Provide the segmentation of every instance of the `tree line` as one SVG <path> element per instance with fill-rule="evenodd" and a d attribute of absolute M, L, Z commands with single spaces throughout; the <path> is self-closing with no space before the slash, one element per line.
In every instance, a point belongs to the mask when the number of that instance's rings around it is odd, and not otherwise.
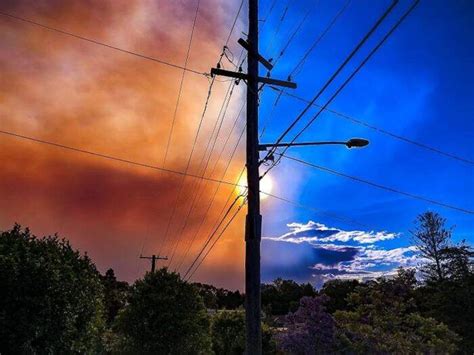
<path fill-rule="evenodd" d="M 89 257 L 74 250 L 68 241 L 55 235 L 39 238 L 17 225 L 0 234 L 0 354 L 83 353 L 98 354 L 243 354 L 245 337 L 244 295 L 238 291 L 231 291 L 205 284 L 184 282 L 179 275 L 164 268 L 148 274 L 131 284 L 117 280 L 111 268 L 101 275 Z M 453 244 L 451 240 L 452 229 L 446 227 L 446 221 L 436 213 L 428 212 L 418 216 L 412 235 L 420 255 L 420 266 L 414 269 L 399 269 L 395 277 L 378 279 L 365 282 L 337 279 L 326 282 L 320 290 L 315 290 L 311 284 L 299 284 L 291 280 L 276 279 L 273 283 L 262 285 L 263 335 L 264 352 L 268 354 L 286 354 L 447 353 L 471 353 L 474 348 L 474 289 L 473 250 L 464 242 Z"/>

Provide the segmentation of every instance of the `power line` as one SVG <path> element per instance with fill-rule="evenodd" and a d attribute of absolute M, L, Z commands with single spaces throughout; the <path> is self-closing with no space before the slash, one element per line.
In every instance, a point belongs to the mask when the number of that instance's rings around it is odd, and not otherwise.
<path fill-rule="evenodd" d="M 412 12 L 419 2 L 419 0 L 415 0 L 412 4 L 407 10 L 391 28 L 385 35 L 369 53 L 364 59 L 335 92 L 330 98 L 321 108 L 315 116 L 309 120 L 303 128 L 295 135 L 291 141 L 293 143 L 301 136 L 303 132 L 311 126 L 311 125 L 338 95 L 377 51 L 393 33 L 399 26 L 408 15 Z M 272 168 L 276 166 L 281 158 L 281 155 L 278 160 L 274 162 L 272 166 L 269 167 L 262 177 L 266 175 Z M 312 100 L 305 109 L 312 107 L 316 100 Z M 292 127 L 297 122 L 298 118 L 290 126 L 285 132 L 289 132 Z M 284 135 L 281 135 L 277 143 L 280 143 Z M 266 156 L 269 157 L 270 153 L 275 152 L 275 148 Z M 288 147 L 283 150 L 284 154 L 288 149 Z"/>
<path fill-rule="evenodd" d="M 345 11 L 349 4 L 350 4 L 351 0 L 348 0 L 344 5 L 333 18 L 320 35 L 316 39 L 310 48 L 306 52 L 303 57 L 295 67 L 289 76 L 290 78 L 295 76 L 294 72 L 295 73 L 297 69 L 306 59 L 313 50 L 318 46 L 321 41 L 330 30 L 333 26 L 341 14 Z M 283 89 L 278 89 L 280 90 L 279 94 L 275 98 L 275 100 L 271 109 L 269 113 L 266 117 L 260 134 L 260 138 L 262 137 L 273 114 L 277 107 L 282 94 L 287 92 Z M 291 38 L 287 43 L 288 46 L 291 41 Z M 300 24 L 304 23 L 304 19 Z M 283 53 L 285 49 L 280 52 Z M 293 34 L 295 35 L 297 31 Z M 278 59 L 275 61 L 275 64 Z"/>
<path fill-rule="evenodd" d="M 279 153 L 274 153 L 280 156 L 299 163 L 315 168 L 319 170 L 343 177 L 366 184 L 377 188 L 395 193 L 426 202 L 454 210 L 469 214 L 474 214 L 474 211 L 452 205 L 439 201 L 428 198 L 410 193 L 399 190 L 395 188 L 389 187 L 373 182 L 357 177 L 350 175 L 325 167 L 299 159 L 294 157 Z"/>
<path fill-rule="evenodd" d="M 393 9 L 397 3 L 395 0 L 391 4 L 379 18 L 368 32 L 364 36 L 353 49 L 328 80 L 308 104 L 293 121 L 289 126 L 279 137 L 276 142 L 277 144 L 281 142 L 284 138 L 296 125 L 312 106 L 312 105 L 322 94 L 344 68 L 380 25 L 383 21 Z M 274 149 L 268 152 L 265 159 L 269 157 L 274 150 Z"/>
<path fill-rule="evenodd" d="M 112 156 L 96 152 L 86 150 L 54 142 L 43 140 L 6 131 L 0 129 L 0 134 L 47 145 L 63 149 L 106 159 L 118 162 L 141 167 L 183 176 L 187 176 L 192 178 L 203 179 L 207 181 L 226 185 L 234 187 L 246 188 L 246 186 L 241 184 L 222 179 L 218 179 L 186 173 L 183 172 L 160 167 Z M 292 201 L 283 197 L 261 191 L 261 193 L 265 194 L 273 198 L 310 210 L 317 211 L 314 208 L 300 204 L 297 202 Z M 237 180 L 239 182 L 244 170 L 243 168 Z M 322 211 L 317 212 L 324 213 L 329 216 L 329 214 Z M 227 201 L 225 205 L 229 202 Z M 234 152 L 235 154 L 235 147 Z"/>
<path fill-rule="evenodd" d="M 206 220 L 211 207 L 213 205 L 220 187 L 219 183 L 214 192 L 214 193 L 207 206 L 206 210 L 198 228 L 194 234 L 190 242 L 187 247 L 185 252 L 181 258 L 181 261 L 177 265 L 176 269 L 180 268 L 194 242 L 196 237 L 199 233 L 203 225 L 205 220 Z M 231 154 L 223 173 L 221 178 L 224 179 L 229 167 L 232 160 L 236 152 L 245 131 L 246 126 L 244 126 Z M 219 158 L 214 166 L 213 170 L 209 176 L 211 176 L 215 170 L 220 159 L 220 156 Z M 203 189 L 201 192 L 205 190 Z"/>
<path fill-rule="evenodd" d="M 183 70 L 180 81 L 179 88 L 172 121 L 171 128 L 169 133 L 164 156 L 163 163 L 163 167 L 165 166 L 173 133 L 179 105 L 183 87 L 186 70 Z M 189 58 L 195 28 L 200 5 L 200 0 L 197 0 L 197 4 L 194 16 L 191 32 L 186 53 L 184 64 L 184 68 L 186 68 Z M 205 114 L 210 96 L 214 80 L 212 80 L 209 86 L 209 91 L 206 99 L 204 111 L 200 122 L 196 136 L 197 137 L 201 126 L 202 120 Z M 194 144 L 191 152 L 191 156 L 194 149 Z M 196 138 L 194 143 L 196 143 Z"/>
<path fill-rule="evenodd" d="M 205 151 L 200 165 L 204 164 L 205 157 L 211 141 L 213 141 L 213 143 L 212 147 L 209 151 L 209 155 L 202 173 L 203 176 L 206 171 L 217 141 L 220 132 L 232 97 L 234 92 L 235 84 L 231 83 L 229 87 L 230 90 L 227 101 L 224 100 L 222 107 L 223 109 L 221 112 L 221 120 L 217 119 L 215 123 L 219 122 L 219 126 L 215 136 L 215 140 L 212 140 L 212 134 L 208 145 Z M 171 249 L 171 255 L 170 259 L 169 266 L 173 260 L 176 251 L 179 245 L 183 235 L 182 236 L 183 228 L 181 231 L 175 234 L 177 240 L 175 244 Z M 190 216 L 192 210 L 195 204 L 198 193 L 198 188 L 195 186 L 193 189 L 193 193 L 194 197 L 192 199 L 191 207 L 188 211 L 188 213 L 185 218 L 183 226 L 186 226 Z M 196 185 L 200 186 L 199 185 L 202 180 L 196 182 Z"/>
<path fill-rule="evenodd" d="M 273 62 L 274 67 L 277 63 L 282 57 L 286 52 L 286 51 L 296 36 L 296 35 L 300 30 L 303 25 L 306 21 L 310 14 L 313 10 L 314 7 L 315 9 L 318 5 L 319 1 L 316 1 L 312 7 L 308 8 L 307 12 L 305 14 L 294 30 L 285 44 L 280 51 L 280 52 L 277 57 Z"/>
<path fill-rule="evenodd" d="M 143 54 L 121 48 L 108 44 L 89 38 L 72 33 L 64 30 L 59 29 L 37 22 L 29 19 L 4 12 L 0 11 L 0 15 L 37 26 L 42 28 L 69 36 L 101 46 L 134 56 L 145 59 L 164 65 L 174 68 L 179 69 L 196 74 L 201 75 L 208 77 L 209 75 L 208 73 L 202 72 L 182 66 L 175 64 L 153 57 Z"/>
<path fill-rule="evenodd" d="M 236 85 L 232 81 L 229 85 L 226 95 L 222 104 L 211 135 L 204 153 L 199 165 L 201 168 L 203 164 L 206 157 L 206 153 L 210 146 L 212 140 L 213 144 L 206 162 L 202 175 L 204 175 L 207 168 L 216 144 L 224 120 Z M 171 245 L 170 253 L 172 253 L 168 264 L 169 265 L 172 263 L 176 250 L 181 240 L 182 235 L 177 232 L 175 239 L 177 239 L 175 246 Z M 186 226 L 196 199 L 197 195 L 197 188 L 194 186 L 193 191 L 194 198 L 192 198 L 191 208 L 188 212 L 183 225 Z M 169 226 L 174 217 L 177 207 L 178 199 L 174 205 L 172 214 L 168 223 Z M 212 138 L 216 129 L 218 122 L 219 126 L 214 141 Z M 198 187 L 202 180 L 200 180 L 195 182 Z M 242 49 L 239 59 L 240 60 L 243 55 L 243 51 Z M 167 228 L 166 236 L 168 234 L 169 228 Z M 179 200 L 179 198 L 180 194 L 177 196 Z M 219 121 L 219 116 L 221 118 Z"/>
<path fill-rule="evenodd" d="M 238 201 L 241 197 L 241 195 L 240 195 L 236 197 L 227 210 L 224 215 L 221 219 L 217 226 L 214 230 L 210 235 L 204 244 L 204 245 L 201 250 L 195 258 L 194 260 L 189 267 L 183 277 L 183 279 L 185 279 L 189 273 L 191 269 L 192 269 L 199 258 L 202 254 L 204 250 L 210 242 L 213 236 L 217 231 L 225 219 L 229 214 L 234 206 Z"/>
<path fill-rule="evenodd" d="M 244 0 L 241 0 L 240 7 L 239 5 L 238 11 L 235 17 L 234 16 L 234 20 L 225 43 L 225 46 L 227 46 L 229 42 L 237 22 L 239 16 L 243 6 L 244 2 Z"/>
<path fill-rule="evenodd" d="M 189 281 L 195 273 L 199 268 L 203 262 L 207 257 L 214 247 L 219 240 L 236 217 L 244 205 L 245 203 L 245 199 L 242 203 L 234 213 L 234 215 L 232 216 L 224 227 L 219 234 L 214 240 L 214 241 L 203 257 L 201 259 L 197 265 L 187 279 Z"/>
<path fill-rule="evenodd" d="M 289 75 L 292 78 L 298 70 L 301 70 L 301 68 L 313 50 L 317 47 L 320 42 L 331 29 L 336 22 L 339 17 L 343 14 L 348 7 L 352 0 L 347 0 L 340 10 L 336 14 L 329 23 L 323 31 L 315 40 L 311 46 L 308 49 L 303 56 Z"/>
<path fill-rule="evenodd" d="M 113 156 L 100 153 L 86 150 L 50 141 L 43 140 L 36 138 L 23 135 L 3 130 L 0 130 L 0 134 L 2 134 L 26 140 L 68 150 L 89 155 L 111 160 L 132 165 L 138 166 L 155 170 L 174 174 L 184 176 L 195 178 L 203 179 L 214 182 L 221 183 L 232 186 L 237 186 L 244 187 L 244 185 L 241 185 L 228 181 L 216 179 L 209 177 L 202 177 L 197 175 L 165 168 L 160 167 L 145 163 L 142 163 L 134 161 Z"/>
<path fill-rule="evenodd" d="M 217 77 L 214 76 L 210 84 L 209 91 L 199 125 L 198 130 L 196 134 L 191 153 L 189 157 L 186 172 L 188 168 L 197 142 L 197 138 L 199 134 L 201 127 L 202 122 L 204 118 L 207 108 L 209 102 L 211 90 Z M 230 39 L 233 32 L 240 13 L 243 5 L 243 0 L 242 0 L 238 10 L 236 14 L 232 25 L 218 62 L 217 67 L 221 64 L 223 57 L 226 56 L 230 60 L 226 55 L 226 50 L 228 50 L 227 44 Z M 164 239 L 162 240 L 164 244 L 167 239 L 168 234 L 170 226 L 176 212 L 178 201 L 181 195 L 184 182 L 182 180 L 178 194 L 173 206 L 172 212 L 168 221 Z M 232 86 L 231 94 L 229 96 L 229 102 L 233 89 L 233 82 L 229 86 L 229 90 Z M 221 112 L 226 100 L 224 97 L 224 101 L 221 107 Z M 199 8 L 199 1 L 198 6 L 196 11 L 196 17 Z M 173 258 L 171 257 L 169 262 L 170 264 Z M 209 141 L 209 143 L 212 139 L 212 134 Z M 170 142 L 168 139 L 168 147 Z M 204 153 L 203 160 L 204 158 L 206 153 Z M 241 55 L 242 57 L 243 52 L 242 50 Z M 161 245 L 165 247 L 165 244 Z M 184 77 L 184 71 L 183 74 Z M 216 138 L 217 141 L 217 135 Z"/>
<path fill-rule="evenodd" d="M 286 4 L 282 14 L 280 18 L 275 31 L 270 41 L 267 45 L 265 52 L 269 53 L 273 47 L 275 38 L 276 38 L 286 17 L 286 16 L 291 0 L 288 0 L 287 4 Z"/>
<path fill-rule="evenodd" d="M 474 165 L 474 161 L 468 159 L 451 153 L 446 152 L 423 143 L 418 142 L 414 140 L 394 133 L 382 128 L 378 127 L 367 122 L 349 115 L 329 108 L 325 108 L 325 112 L 326 111 L 346 120 L 348 120 L 356 124 L 363 126 L 380 133 L 386 135 L 404 142 L 412 144 L 419 147 L 433 152 L 456 160 L 466 163 Z M 310 101 L 297 95 L 291 93 L 275 87 L 269 86 L 270 88 L 287 96 L 301 101 L 307 103 L 311 102 Z M 320 108 L 323 106 L 313 103 L 313 106 Z"/>

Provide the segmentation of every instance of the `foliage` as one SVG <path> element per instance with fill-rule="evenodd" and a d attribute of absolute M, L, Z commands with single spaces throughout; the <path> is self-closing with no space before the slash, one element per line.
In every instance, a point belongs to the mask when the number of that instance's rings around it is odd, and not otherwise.
<path fill-rule="evenodd" d="M 433 319 L 421 316 L 416 310 L 416 305 L 414 299 L 414 289 L 416 282 L 414 271 L 400 269 L 397 277 L 391 280 L 381 279 L 371 282 L 365 287 L 359 287 L 349 297 L 349 304 L 354 307 L 354 311 L 335 311 L 335 318 L 337 322 L 340 352 L 360 353 L 455 353 L 458 336 L 445 325 Z"/>
<path fill-rule="evenodd" d="M 212 348 L 215 354 L 242 354 L 245 350 L 245 312 L 242 310 L 225 310 L 217 312 L 212 321 Z M 266 324 L 262 322 L 262 350 L 264 354 L 275 354 L 276 350 L 276 346 L 273 337 L 272 329 Z"/>
<path fill-rule="evenodd" d="M 261 288 L 262 306 L 267 313 L 274 315 L 284 315 L 291 311 L 295 311 L 298 307 L 300 299 L 305 296 L 311 297 L 316 295 L 314 288 L 309 284 L 299 284 L 292 280 L 285 280 L 278 278 L 271 284 L 263 284 Z"/>
<path fill-rule="evenodd" d="M 431 317 L 448 325 L 450 329 L 454 331 L 462 337 L 459 343 L 460 350 L 465 353 L 470 353 L 474 347 L 474 289 L 473 250 L 463 242 L 458 245 L 451 245 L 451 230 L 445 230 L 445 220 L 435 213 L 427 212 L 418 217 L 418 227 L 415 235 L 418 248 L 427 261 L 421 269 L 425 277 L 425 284 L 416 290 L 416 297 L 418 308 L 424 316 Z"/>
<path fill-rule="evenodd" d="M 285 331 L 277 336 L 278 345 L 283 351 L 296 354 L 325 354 L 333 351 L 335 344 L 335 322 L 333 318 L 326 310 L 324 305 L 328 300 L 327 296 L 320 296 L 318 297 L 303 297 L 300 302 L 300 306 L 296 312 L 288 314 L 285 321 Z"/>
<path fill-rule="evenodd" d="M 97 270 L 88 257 L 72 249 L 68 242 L 55 236 L 40 238 L 31 235 L 28 229 L 23 230 L 16 224 L 12 230 L 0 233 L 0 353 L 86 353 L 99 351 L 101 332 L 103 328 L 103 313 L 102 306 L 103 290 Z"/>
<path fill-rule="evenodd" d="M 411 232 L 415 243 L 422 257 L 429 261 L 422 268 L 421 270 L 426 278 L 432 280 L 443 280 L 445 277 L 445 271 L 443 267 L 443 250 L 448 247 L 451 236 L 451 229 L 445 229 L 445 222 L 447 221 L 438 214 L 434 212 L 426 212 L 417 216 L 415 230 Z"/>
<path fill-rule="evenodd" d="M 121 281 L 117 281 L 113 269 L 108 269 L 105 274 L 106 275 L 101 276 L 101 280 L 104 287 L 104 303 L 106 318 L 107 325 L 111 326 L 113 322 L 119 311 L 124 308 L 126 304 L 129 291 L 129 287 L 128 283 Z"/>
<path fill-rule="evenodd" d="M 212 349 L 217 354 L 242 354 L 245 349 L 245 314 L 241 311 L 219 311 L 213 319 L 212 324 Z"/>
<path fill-rule="evenodd" d="M 204 304 L 195 287 L 180 279 L 178 274 L 169 272 L 165 267 L 153 273 L 147 273 L 143 279 L 136 281 L 132 288 L 128 305 L 118 316 L 116 328 L 118 334 L 123 337 L 122 351 L 135 353 L 182 354 L 191 354 L 208 353 L 210 349 L 210 324 Z"/>
<path fill-rule="evenodd" d="M 231 310 L 236 309 L 243 306 L 244 300 L 244 296 L 238 290 L 234 291 L 227 290 L 222 288 L 217 288 L 211 285 L 198 283 L 193 284 L 198 288 L 200 296 L 203 298 L 206 308 L 213 309 L 226 309 Z"/>
<path fill-rule="evenodd" d="M 449 326 L 449 328 L 459 334 L 462 338 L 459 344 L 460 350 L 465 353 L 470 353 L 474 346 L 474 274 L 472 270 L 472 250 L 464 245 L 457 247 L 449 247 L 445 249 L 443 255 L 444 261 L 445 278 L 442 280 L 432 280 L 416 290 L 416 298 L 418 306 L 423 315 L 435 318 Z"/>
<path fill-rule="evenodd" d="M 357 280 L 348 280 L 334 279 L 325 283 L 319 293 L 328 296 L 328 300 L 325 306 L 329 313 L 333 314 L 337 310 L 350 310 L 348 299 L 349 294 L 355 291 L 356 288 L 364 285 Z"/>

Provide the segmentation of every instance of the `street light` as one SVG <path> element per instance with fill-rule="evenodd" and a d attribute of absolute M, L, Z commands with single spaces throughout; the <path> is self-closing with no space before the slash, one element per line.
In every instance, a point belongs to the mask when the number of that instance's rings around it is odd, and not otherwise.
<path fill-rule="evenodd" d="M 341 141 L 335 141 L 313 142 L 290 143 L 260 144 L 259 147 L 259 151 L 265 151 L 269 148 L 285 147 L 300 146 L 304 146 L 327 145 L 344 145 L 348 148 L 359 148 L 367 146 L 370 142 L 368 140 L 360 138 L 352 138 L 345 142 Z"/>

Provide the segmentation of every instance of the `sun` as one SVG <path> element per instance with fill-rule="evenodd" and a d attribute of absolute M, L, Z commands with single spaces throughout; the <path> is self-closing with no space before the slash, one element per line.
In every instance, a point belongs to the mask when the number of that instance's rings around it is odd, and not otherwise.
<path fill-rule="evenodd" d="M 273 189 L 273 181 L 269 175 L 265 175 L 260 181 L 260 199 L 266 199 Z M 247 193 L 247 178 L 245 174 L 244 173 L 238 182 L 237 191 L 238 193 L 242 195 Z"/>

